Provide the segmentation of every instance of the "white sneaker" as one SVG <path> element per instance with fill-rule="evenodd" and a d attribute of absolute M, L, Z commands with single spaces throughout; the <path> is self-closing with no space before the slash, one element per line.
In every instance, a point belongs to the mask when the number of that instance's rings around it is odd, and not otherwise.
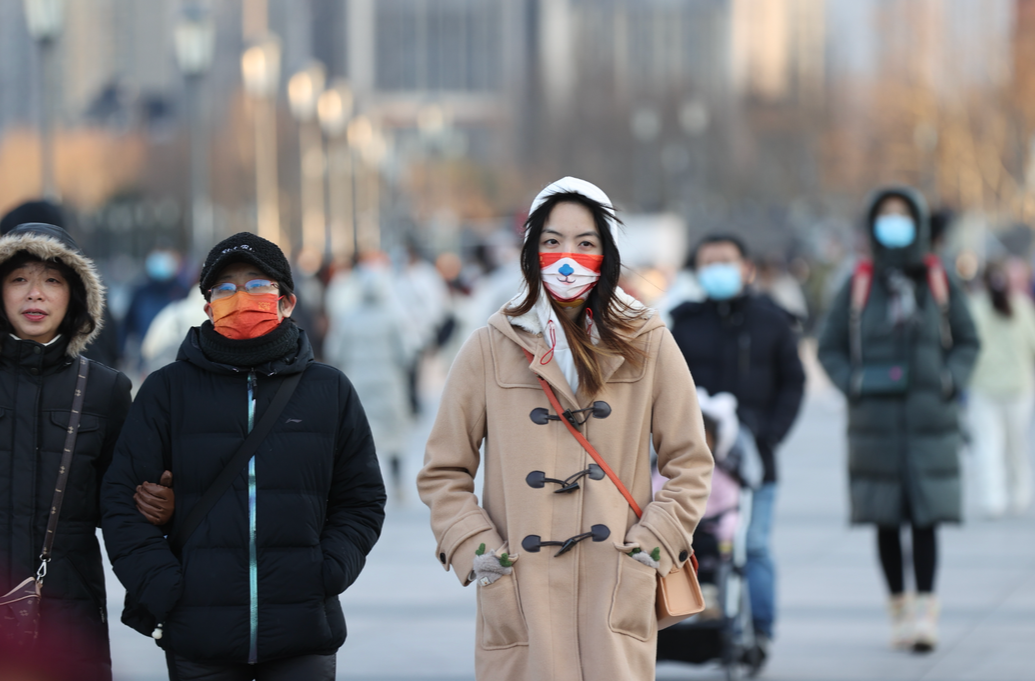
<path fill-rule="evenodd" d="M 914 633 L 913 608 L 912 594 L 904 593 L 889 597 L 888 608 L 891 619 L 892 630 L 891 637 L 891 645 L 892 649 L 905 650 L 912 648 L 915 642 Z"/>
<path fill-rule="evenodd" d="M 929 593 L 916 595 L 915 610 L 916 616 L 913 647 L 914 652 L 926 653 L 934 650 L 938 641 L 938 632 L 939 604 L 936 596 Z"/>

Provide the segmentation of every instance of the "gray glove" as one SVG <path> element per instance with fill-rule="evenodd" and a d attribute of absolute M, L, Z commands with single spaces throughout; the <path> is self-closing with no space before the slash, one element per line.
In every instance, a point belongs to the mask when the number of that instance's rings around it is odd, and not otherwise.
<path fill-rule="evenodd" d="M 475 574 L 475 581 L 482 586 L 487 586 L 495 582 L 501 577 L 512 573 L 512 564 L 507 553 L 497 557 L 494 552 L 486 552 L 484 542 L 476 552 L 473 564 L 473 570 Z"/>

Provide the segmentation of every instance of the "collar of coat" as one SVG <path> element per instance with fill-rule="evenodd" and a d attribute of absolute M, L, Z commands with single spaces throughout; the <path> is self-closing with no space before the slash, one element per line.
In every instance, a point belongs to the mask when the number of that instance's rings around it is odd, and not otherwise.
<path fill-rule="evenodd" d="M 558 397 L 579 408 L 583 405 L 573 393 L 561 370 L 554 361 L 541 362 L 550 348 L 544 337 L 541 321 L 535 309 L 517 317 L 508 316 L 505 311 L 518 304 L 525 296 L 523 291 L 489 318 L 488 325 L 497 330 L 521 348 L 529 351 L 534 357 L 529 367 L 532 372 L 545 379 L 554 389 Z M 657 328 L 664 326 L 663 319 L 652 310 L 619 288 L 615 288 L 615 297 L 627 305 L 633 313 L 643 311 L 639 326 L 631 333 L 631 338 L 637 338 Z M 626 360 L 620 356 L 608 356 L 601 359 L 605 384 Z M 587 400 L 591 397 L 579 394 Z"/>

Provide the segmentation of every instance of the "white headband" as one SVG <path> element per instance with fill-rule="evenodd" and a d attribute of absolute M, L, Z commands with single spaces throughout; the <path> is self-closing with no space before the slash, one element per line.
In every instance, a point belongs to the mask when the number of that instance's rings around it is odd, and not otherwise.
<path fill-rule="evenodd" d="M 534 213 L 544 202 L 554 194 L 565 193 L 576 193 L 600 203 L 614 213 L 613 204 L 607 195 L 597 186 L 587 181 L 574 177 L 568 176 L 554 182 L 542 190 L 533 200 L 530 210 L 530 214 Z M 617 244 L 618 236 L 616 223 L 609 215 L 606 219 L 609 225 L 613 241 Z"/>

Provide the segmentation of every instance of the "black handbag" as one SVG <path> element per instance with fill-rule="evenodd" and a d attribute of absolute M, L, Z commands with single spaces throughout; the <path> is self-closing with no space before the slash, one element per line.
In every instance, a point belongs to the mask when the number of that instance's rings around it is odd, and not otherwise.
<path fill-rule="evenodd" d="M 196 503 L 181 525 L 167 538 L 174 555 L 179 557 L 187 541 L 216 503 L 231 486 L 243 467 L 252 457 L 279 417 L 301 379 L 304 371 L 289 376 L 281 383 L 270 405 L 231 459 L 205 492 L 204 496 Z M 139 603 L 127 592 L 124 601 L 124 608 L 121 619 L 124 624 L 145 635 L 155 638 L 159 643 L 162 636 L 160 623 L 146 607 Z"/>
<path fill-rule="evenodd" d="M 28 577 L 0 598 L 0 632 L 19 648 L 27 649 L 33 646 L 39 634 L 40 612 L 42 589 L 51 557 L 58 521 L 72 461 L 85 395 L 89 364 L 85 357 L 80 357 L 78 374 L 69 422 L 43 546 L 40 557 L 41 562 L 35 577 Z"/>

